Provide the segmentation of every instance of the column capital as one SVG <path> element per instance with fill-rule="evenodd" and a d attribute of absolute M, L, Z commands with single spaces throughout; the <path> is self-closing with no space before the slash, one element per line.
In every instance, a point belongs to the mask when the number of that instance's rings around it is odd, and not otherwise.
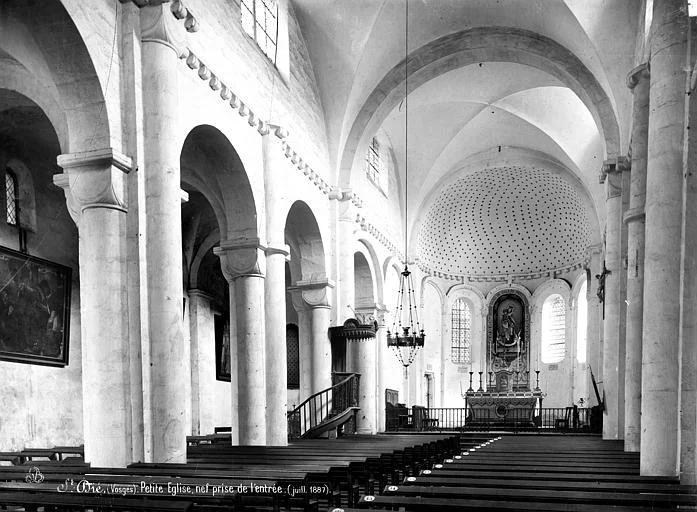
<path fill-rule="evenodd" d="M 229 240 L 221 241 L 219 246 L 214 248 L 214 254 L 220 258 L 221 264 L 221 269 L 227 281 L 231 283 L 235 280 L 241 277 L 257 277 L 264 278 L 266 265 L 265 256 L 266 247 L 260 243 L 259 238 L 247 238 L 249 239 Z"/>
<path fill-rule="evenodd" d="M 203 299 L 210 302 L 214 300 L 213 296 L 209 293 L 197 288 L 193 288 L 186 291 L 189 298 L 196 298 Z"/>
<path fill-rule="evenodd" d="M 141 30 L 141 41 L 163 44 L 173 49 L 179 58 L 187 57 L 188 52 L 186 45 L 186 40 L 184 27 L 180 25 L 172 14 L 172 10 L 175 6 L 173 2 L 172 9 L 168 8 L 162 0 L 150 0 L 147 4 L 140 6 Z"/>
<path fill-rule="evenodd" d="M 632 90 L 638 85 L 641 80 L 648 79 L 650 78 L 650 66 L 649 62 L 641 64 L 633 69 L 629 72 L 626 78 L 626 84 L 629 89 Z"/>
<path fill-rule="evenodd" d="M 69 213 L 77 225 L 83 211 L 90 208 L 109 208 L 126 212 L 125 192 L 126 186 L 125 174 L 129 173 L 133 168 L 133 164 L 130 158 L 111 148 L 102 149 L 58 155 L 57 164 L 62 167 L 64 172 L 53 176 L 53 183 L 64 190 Z"/>
<path fill-rule="evenodd" d="M 630 209 L 625 212 L 623 216 L 623 223 L 628 224 L 633 222 L 644 221 L 645 219 L 645 211 L 643 207 L 639 207 L 641 208 L 636 208 Z"/>
<path fill-rule="evenodd" d="M 604 161 L 600 172 L 599 181 L 601 184 L 605 182 L 607 176 L 613 174 L 631 170 L 631 160 L 625 156 L 618 156 L 616 157 L 609 158 Z"/>
<path fill-rule="evenodd" d="M 183 0 L 119 0 L 122 4 L 133 3 L 136 7 L 141 8 L 151 6 L 158 6 L 165 3 L 171 3 L 170 9 L 172 14 L 176 19 L 181 20 L 183 19 L 185 28 L 188 32 L 197 32 L 199 29 L 199 24 L 197 19 Z"/>
<path fill-rule="evenodd" d="M 588 259 L 592 259 L 593 255 L 598 255 L 602 254 L 603 248 L 601 243 L 591 245 L 586 248 L 587 255 Z"/>
<path fill-rule="evenodd" d="M 334 288 L 335 283 L 325 276 L 306 280 L 301 280 L 296 283 L 295 286 L 289 287 L 294 307 L 298 310 L 302 310 L 320 308 L 331 308 L 330 297 L 331 299 L 330 289 Z"/>
<path fill-rule="evenodd" d="M 346 189 L 334 188 L 329 192 L 328 197 L 330 200 L 334 200 L 337 204 L 338 216 L 339 221 L 355 223 L 358 216 L 358 204 L 359 200 L 352 190 L 353 189 Z"/>
<path fill-rule="evenodd" d="M 390 312 L 389 308 L 384 304 L 376 304 L 376 318 L 380 327 L 386 327 L 386 320 Z"/>

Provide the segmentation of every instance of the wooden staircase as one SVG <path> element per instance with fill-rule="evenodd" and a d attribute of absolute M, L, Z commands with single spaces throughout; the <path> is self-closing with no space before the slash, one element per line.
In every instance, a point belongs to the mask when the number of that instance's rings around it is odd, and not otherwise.
<path fill-rule="evenodd" d="M 331 438 L 336 437 L 342 433 L 355 433 L 355 420 L 359 405 L 359 394 L 360 374 L 349 374 L 345 378 L 328 388 L 312 395 L 292 411 L 288 412 L 288 434 L 289 440 L 303 438 L 313 438 L 322 437 L 326 434 Z"/>

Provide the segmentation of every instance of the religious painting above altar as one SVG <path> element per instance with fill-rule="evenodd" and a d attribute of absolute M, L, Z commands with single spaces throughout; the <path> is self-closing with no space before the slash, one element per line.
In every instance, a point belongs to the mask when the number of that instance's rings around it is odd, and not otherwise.
<path fill-rule="evenodd" d="M 487 361 L 488 389 L 495 389 L 500 392 L 530 390 L 530 384 L 529 375 L 530 319 L 529 306 L 526 297 L 519 291 L 511 289 L 500 291 L 493 296 L 489 304 L 487 319 Z"/>

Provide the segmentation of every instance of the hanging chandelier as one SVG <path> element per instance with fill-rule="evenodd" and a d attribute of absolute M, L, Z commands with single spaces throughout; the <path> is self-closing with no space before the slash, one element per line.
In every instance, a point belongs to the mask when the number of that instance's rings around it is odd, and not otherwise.
<path fill-rule="evenodd" d="M 400 363 L 406 368 L 412 364 L 420 348 L 424 346 L 425 333 L 418 320 L 418 310 L 415 298 L 412 275 L 408 268 L 408 127 L 408 46 L 408 0 L 405 0 L 405 97 L 404 101 L 405 113 L 405 223 L 404 232 L 405 250 L 404 254 L 405 260 L 404 270 L 401 272 L 400 283 L 396 304 L 394 318 L 391 329 L 387 331 L 387 346 L 392 349 Z"/>
<path fill-rule="evenodd" d="M 425 334 L 419 323 L 418 314 L 414 293 L 412 277 L 407 264 L 405 264 L 404 270 L 401 274 L 400 284 L 393 323 L 391 329 L 387 331 L 387 346 L 392 349 L 400 363 L 406 368 L 413 363 L 419 349 L 424 346 Z"/>

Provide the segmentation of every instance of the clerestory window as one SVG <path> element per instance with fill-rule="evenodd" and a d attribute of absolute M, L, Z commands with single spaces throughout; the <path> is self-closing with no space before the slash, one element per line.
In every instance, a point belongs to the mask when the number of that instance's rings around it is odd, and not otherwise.
<path fill-rule="evenodd" d="M 276 64 L 277 54 L 278 28 L 278 4 L 277 0 L 241 0 L 241 22 L 244 30 L 257 44 L 272 63 Z"/>
<path fill-rule="evenodd" d="M 5 174 L 6 211 L 6 223 L 14 226 L 17 225 L 18 217 L 18 185 L 16 176 L 10 169 L 6 169 Z"/>

